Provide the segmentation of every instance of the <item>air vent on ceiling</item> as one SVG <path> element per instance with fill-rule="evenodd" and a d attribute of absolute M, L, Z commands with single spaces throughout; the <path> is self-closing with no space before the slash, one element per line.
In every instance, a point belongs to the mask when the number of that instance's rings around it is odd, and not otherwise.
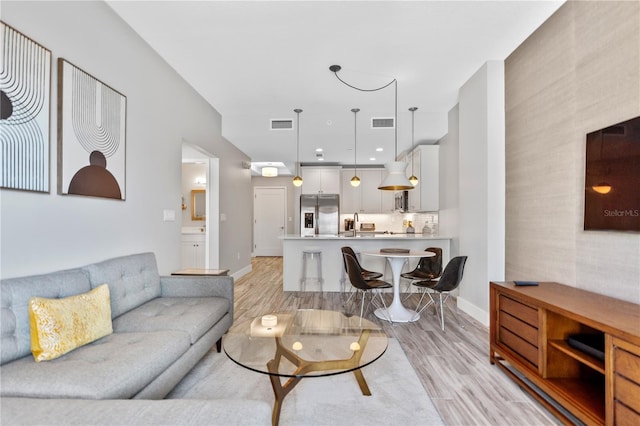
<path fill-rule="evenodd" d="M 293 120 L 291 119 L 271 119 L 270 122 L 270 129 L 273 130 L 292 130 L 293 128 Z"/>
<path fill-rule="evenodd" d="M 394 118 L 392 117 L 384 118 L 377 117 L 379 118 L 373 117 L 371 119 L 371 125 L 372 129 L 384 129 L 393 128 L 395 127 Z"/>

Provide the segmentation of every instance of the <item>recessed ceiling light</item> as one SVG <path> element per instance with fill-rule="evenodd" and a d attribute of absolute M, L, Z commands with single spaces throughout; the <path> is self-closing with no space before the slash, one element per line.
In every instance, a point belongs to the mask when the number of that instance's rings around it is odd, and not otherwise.
<path fill-rule="evenodd" d="M 318 160 L 319 161 L 324 161 L 324 158 L 323 157 L 319 157 Z"/>
<path fill-rule="evenodd" d="M 323 149 L 321 148 L 316 148 L 316 150 L 314 151 L 319 152 L 323 152 Z"/>
<path fill-rule="evenodd" d="M 379 148 L 381 147 L 377 148 L 376 149 L 377 152 L 382 152 L 383 150 L 383 148 Z"/>
<path fill-rule="evenodd" d="M 376 158 L 374 157 L 370 157 L 369 160 L 372 161 L 376 161 Z"/>

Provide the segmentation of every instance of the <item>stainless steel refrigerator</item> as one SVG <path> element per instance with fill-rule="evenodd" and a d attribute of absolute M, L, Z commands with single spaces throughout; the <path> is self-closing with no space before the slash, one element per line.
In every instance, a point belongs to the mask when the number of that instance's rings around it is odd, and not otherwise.
<path fill-rule="evenodd" d="M 326 235 L 338 235 L 339 231 L 339 194 L 320 194 L 316 195 L 308 194 L 304 194 L 300 196 L 300 204 L 301 236 Z"/>

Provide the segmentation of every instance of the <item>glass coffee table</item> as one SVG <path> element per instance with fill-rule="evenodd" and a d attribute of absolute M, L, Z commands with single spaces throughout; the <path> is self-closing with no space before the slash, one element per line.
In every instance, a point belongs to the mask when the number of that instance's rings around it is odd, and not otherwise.
<path fill-rule="evenodd" d="M 233 327 L 223 338 L 223 348 L 228 357 L 240 366 L 269 376 L 275 397 L 272 419 L 272 425 L 278 425 L 283 398 L 304 378 L 320 377 L 353 372 L 357 382 L 363 395 L 372 395 L 361 370 L 378 359 L 385 353 L 388 342 L 386 334 L 379 326 L 372 322 L 357 316 L 348 316 L 341 312 L 321 310 L 298 310 L 265 315 L 245 322 Z"/>

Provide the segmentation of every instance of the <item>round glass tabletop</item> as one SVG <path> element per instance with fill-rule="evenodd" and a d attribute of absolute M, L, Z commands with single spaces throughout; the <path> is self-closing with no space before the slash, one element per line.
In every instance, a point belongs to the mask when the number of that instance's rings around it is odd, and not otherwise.
<path fill-rule="evenodd" d="M 375 361 L 385 352 L 388 342 L 386 334 L 379 326 L 372 322 L 357 316 L 348 316 L 341 312 L 322 310 L 304 309 L 293 311 L 281 312 L 262 316 L 233 327 L 223 338 L 223 348 L 228 357 L 241 366 L 260 373 L 283 377 L 309 377 L 339 374 L 359 369 Z"/>

